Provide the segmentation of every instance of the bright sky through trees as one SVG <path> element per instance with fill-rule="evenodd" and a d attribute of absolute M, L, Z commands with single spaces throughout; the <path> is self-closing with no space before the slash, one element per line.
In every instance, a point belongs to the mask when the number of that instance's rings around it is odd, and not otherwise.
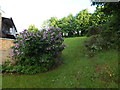
<path fill-rule="evenodd" d="M 74 16 L 75 15 L 80 11 L 87 8 L 89 9 L 87 10 L 91 13 L 93 13 L 95 9 L 95 6 L 91 6 L 91 2 L 90 1 L 92 0 L 0 0 L 0 4 L 1 8 L 5 13 L 4 16 L 11 17 L 12 17 L 16 26 L 18 30 L 18 32 L 23 31 L 23 30 L 28 28 L 30 24 L 31 26 L 33 23 L 36 27 L 40 28 L 40 27 L 44 20 L 51 18 L 49 17 L 54 17 L 61 18 L 65 16 L 68 16 L 71 12 Z"/>

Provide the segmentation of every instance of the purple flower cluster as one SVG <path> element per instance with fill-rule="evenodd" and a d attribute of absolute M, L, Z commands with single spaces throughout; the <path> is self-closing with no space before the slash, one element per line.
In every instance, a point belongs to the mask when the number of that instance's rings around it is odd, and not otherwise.
<path fill-rule="evenodd" d="M 58 28 L 52 27 L 48 29 L 49 30 L 34 32 L 30 32 L 27 30 L 25 30 L 18 35 L 15 41 L 16 41 L 14 48 L 12 50 L 12 56 L 19 57 L 25 57 L 32 54 L 31 53 L 31 52 L 35 52 L 36 54 L 43 54 L 42 50 L 43 51 L 45 51 L 49 53 L 51 52 L 52 53 L 56 52 L 55 53 L 59 52 L 65 48 L 65 46 L 66 45 L 62 44 L 64 40 L 62 37 L 62 35 L 60 31 L 61 31 L 61 28 Z M 39 48 L 37 47 L 42 47 L 38 50 L 35 49 L 37 49 Z M 37 53 L 36 52 L 37 50 Z"/>
<path fill-rule="evenodd" d="M 43 35 L 43 40 L 47 38 L 48 34 L 47 36 L 47 32 L 44 32 Z"/>

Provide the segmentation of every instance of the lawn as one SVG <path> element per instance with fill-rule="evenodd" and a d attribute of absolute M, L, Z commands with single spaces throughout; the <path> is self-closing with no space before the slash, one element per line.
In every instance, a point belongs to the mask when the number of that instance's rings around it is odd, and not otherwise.
<path fill-rule="evenodd" d="M 116 50 L 111 50 L 107 51 L 99 52 L 93 57 L 91 58 L 87 57 L 83 54 L 85 53 L 84 41 L 88 38 L 84 37 L 77 37 L 75 38 L 66 38 L 64 42 L 67 46 L 67 47 L 62 53 L 62 57 L 64 61 L 64 64 L 63 64 L 57 68 L 48 72 L 32 75 L 19 75 L 13 74 L 15 75 L 8 74 L 4 74 L 2 80 L 3 78 L 3 88 L 117 88 L 118 86 L 117 82 L 117 77 L 118 59 L 118 54 Z"/>

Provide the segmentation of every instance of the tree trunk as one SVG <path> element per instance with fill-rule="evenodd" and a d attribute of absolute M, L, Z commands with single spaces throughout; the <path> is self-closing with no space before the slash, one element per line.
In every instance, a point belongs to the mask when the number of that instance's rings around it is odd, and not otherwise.
<path fill-rule="evenodd" d="M 79 30 L 77 30 L 77 36 L 79 36 Z"/>
<path fill-rule="evenodd" d="M 81 36 L 84 36 L 84 30 L 81 30 Z"/>

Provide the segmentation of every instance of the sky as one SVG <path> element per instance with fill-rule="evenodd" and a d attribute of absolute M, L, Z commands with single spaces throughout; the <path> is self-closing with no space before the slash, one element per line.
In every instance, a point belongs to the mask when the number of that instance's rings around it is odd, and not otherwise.
<path fill-rule="evenodd" d="M 23 30 L 28 28 L 29 26 L 34 24 L 36 27 L 40 29 L 43 22 L 44 21 L 48 19 L 50 19 L 50 17 L 57 17 L 59 19 L 63 17 L 68 16 L 71 12 L 71 14 L 75 15 L 82 10 L 87 8 L 90 13 L 93 13 L 95 9 L 95 6 L 91 6 L 91 0 L 0 0 L 0 4 L 1 10 L 2 10 L 6 13 L 2 13 L 4 17 L 5 16 L 8 17 L 12 17 L 16 27 L 18 31 L 19 32 L 23 31 Z"/>

